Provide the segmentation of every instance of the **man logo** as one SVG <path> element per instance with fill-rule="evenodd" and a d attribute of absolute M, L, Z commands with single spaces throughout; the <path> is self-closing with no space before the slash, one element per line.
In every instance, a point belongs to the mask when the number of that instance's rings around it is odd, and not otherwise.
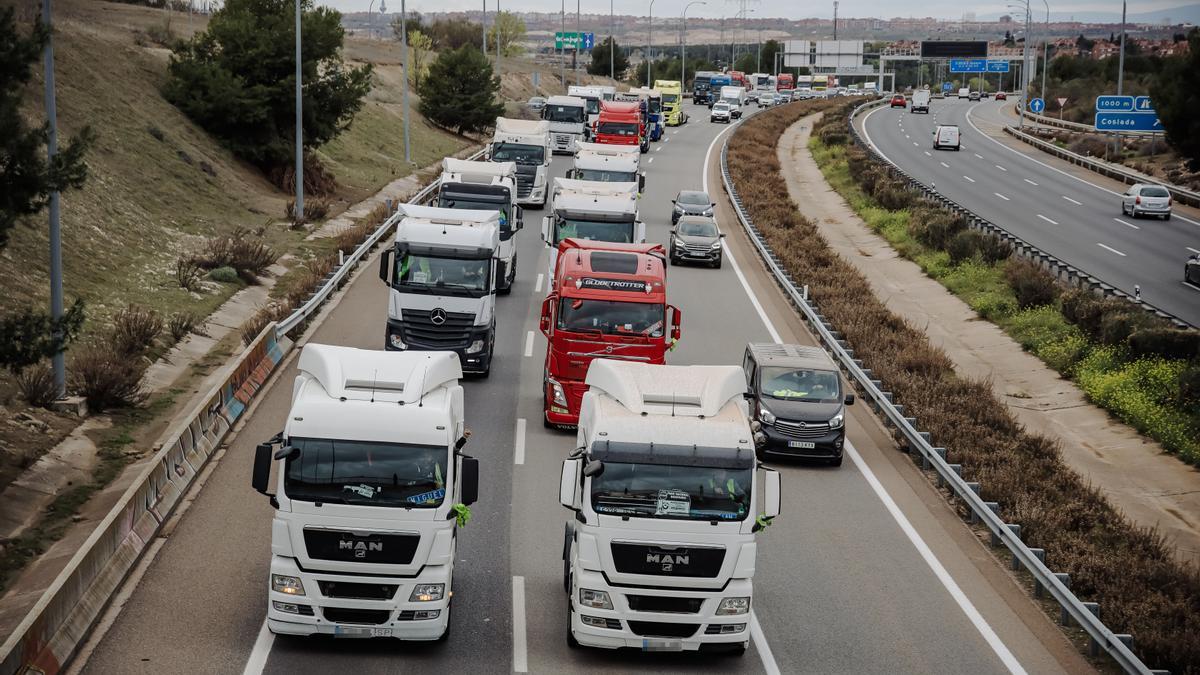
<path fill-rule="evenodd" d="M 342 539 L 338 543 L 339 550 L 344 551 L 352 551 L 355 558 L 365 558 L 368 552 L 383 552 L 383 543 L 372 541 L 355 541 Z"/>
<path fill-rule="evenodd" d="M 686 554 L 654 553 L 646 553 L 646 564 L 660 564 L 663 572 L 673 572 L 676 565 L 686 566 L 690 565 L 690 555 Z"/>
<path fill-rule="evenodd" d="M 434 308 L 430 314 L 430 321 L 436 326 L 441 326 L 447 321 L 447 314 L 445 310 L 441 308 Z"/>

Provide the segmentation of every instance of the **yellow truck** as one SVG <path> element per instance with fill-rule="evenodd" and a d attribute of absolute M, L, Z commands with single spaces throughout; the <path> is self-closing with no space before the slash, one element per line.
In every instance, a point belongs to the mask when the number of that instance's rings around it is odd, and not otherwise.
<path fill-rule="evenodd" d="M 688 117 L 683 108 L 683 93 L 681 81 L 663 80 L 656 80 L 653 87 L 662 94 L 663 115 L 665 126 L 679 126 L 687 122 Z"/>

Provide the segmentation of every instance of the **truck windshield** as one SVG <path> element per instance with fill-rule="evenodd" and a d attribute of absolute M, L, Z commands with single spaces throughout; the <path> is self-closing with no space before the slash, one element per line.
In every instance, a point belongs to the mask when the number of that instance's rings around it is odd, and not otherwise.
<path fill-rule="evenodd" d="M 662 103 L 660 99 L 649 99 L 648 109 L 651 114 L 656 114 L 661 112 Z"/>
<path fill-rule="evenodd" d="M 512 233 L 511 215 L 509 211 L 509 205 L 483 200 L 478 201 L 472 200 L 466 195 L 443 195 L 439 198 L 438 207 L 465 210 L 477 210 L 500 211 L 500 228 L 501 236 L 505 238 Z"/>
<path fill-rule="evenodd" d="M 541 146 L 503 142 L 493 143 L 491 161 L 502 162 L 510 161 L 524 165 L 542 165 L 545 160 L 545 148 Z"/>
<path fill-rule="evenodd" d="M 562 298 L 560 302 L 557 327 L 561 330 L 577 332 L 598 332 L 614 335 L 636 335 L 652 337 L 662 337 L 665 317 L 665 309 L 663 305 L 655 303 L 596 300 L 576 298 Z"/>
<path fill-rule="evenodd" d="M 598 124 L 597 133 L 603 135 L 613 135 L 632 138 L 638 136 L 638 125 L 635 123 L 622 123 L 607 121 L 602 121 Z"/>
<path fill-rule="evenodd" d="M 678 101 L 678 95 L 673 93 L 664 93 L 662 96 L 662 101 L 667 104 L 672 104 Z"/>
<path fill-rule="evenodd" d="M 586 113 L 584 107 L 569 106 L 561 105 L 547 105 L 544 110 L 544 119 L 554 122 L 571 123 L 580 123 L 584 122 Z"/>
<path fill-rule="evenodd" d="M 420 508 L 434 508 L 442 504 L 445 498 L 448 449 L 444 447 L 376 442 L 323 439 L 292 439 L 290 444 L 299 450 L 285 461 L 284 493 L 292 500 L 391 507 Z"/>
<path fill-rule="evenodd" d="M 636 182 L 638 177 L 636 172 L 623 172 L 607 170 L 593 169 L 576 169 L 575 176 L 576 180 L 582 180 L 602 182 Z"/>
<path fill-rule="evenodd" d="M 834 402 L 840 399 L 839 378 L 835 372 L 829 371 L 770 366 L 765 366 L 761 369 L 760 382 L 760 390 L 762 394 L 776 399 L 812 402 Z"/>
<path fill-rule="evenodd" d="M 742 520 L 748 515 L 751 505 L 752 469 L 734 469 L 654 464 L 640 464 L 604 462 L 604 472 L 591 478 L 591 503 L 594 511 L 601 514 L 670 519 L 701 520 Z"/>
<path fill-rule="evenodd" d="M 624 243 L 633 243 L 633 237 L 635 226 L 634 221 L 593 221 L 574 219 L 560 219 L 556 224 L 554 242 L 555 246 L 564 239 L 569 238 Z"/>
<path fill-rule="evenodd" d="M 405 252 L 398 256 L 395 276 L 397 289 L 403 291 L 429 294 L 481 296 L 487 294 L 489 287 L 489 259 L 462 259 L 421 255 L 415 255 Z"/>
<path fill-rule="evenodd" d="M 600 111 L 600 99 L 596 98 L 585 98 L 587 113 L 590 115 L 598 115 Z"/>

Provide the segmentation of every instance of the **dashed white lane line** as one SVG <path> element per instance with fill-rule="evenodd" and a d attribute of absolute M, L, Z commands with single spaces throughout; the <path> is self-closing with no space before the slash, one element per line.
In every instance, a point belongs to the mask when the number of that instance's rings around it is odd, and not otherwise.
<path fill-rule="evenodd" d="M 1190 247 L 1184 247 L 1189 251 L 1196 254 L 1200 254 L 1200 250 Z"/>
<path fill-rule="evenodd" d="M 1010 201 L 1010 199 L 1001 193 L 996 192 L 993 194 L 998 197 L 1005 201 Z"/>
<path fill-rule="evenodd" d="M 975 183 L 976 181 L 970 177 L 965 175 L 964 174 L 963 178 L 968 181 L 972 183 Z"/>
<path fill-rule="evenodd" d="M 1023 179 L 1029 184 L 1034 186 L 1038 186 L 1038 183 L 1035 182 L 1027 178 Z"/>
<path fill-rule="evenodd" d="M 905 134 L 905 138 L 907 139 L 911 139 L 911 136 L 909 134 Z"/>
<path fill-rule="evenodd" d="M 984 158 L 979 154 L 977 153 L 973 153 L 975 158 L 982 159 Z"/>
<path fill-rule="evenodd" d="M 918 143 L 914 141 L 913 144 L 915 147 L 919 147 L 919 145 Z"/>
<path fill-rule="evenodd" d="M 1141 230 L 1140 226 L 1134 224 L 1126 221 L 1119 218 L 1113 218 L 1114 221 L 1118 223 L 1126 226 L 1136 230 Z"/>
<path fill-rule="evenodd" d="M 654 157 L 649 157 L 647 161 L 648 164 L 653 162 L 654 161 Z"/>
<path fill-rule="evenodd" d="M 512 588 L 513 616 L 513 671 L 520 673 L 528 672 L 526 624 L 525 591 L 525 581 L 523 576 L 514 576 Z"/>
<path fill-rule="evenodd" d="M 544 274 L 540 272 L 537 276 L 534 290 L 535 294 L 540 294 L 544 280 Z"/>
<path fill-rule="evenodd" d="M 1097 243 L 1098 246 L 1118 255 L 1126 258 L 1126 254 L 1120 251 L 1106 245 L 1102 243 Z"/>
<path fill-rule="evenodd" d="M 1059 224 L 1055 221 L 1041 214 L 1037 214 L 1037 217 L 1053 225 L 1057 225 Z"/>
<path fill-rule="evenodd" d="M 514 463 L 518 465 L 523 465 L 525 457 L 526 433 L 526 418 L 518 418 L 516 424 L 514 442 Z"/>
<path fill-rule="evenodd" d="M 932 156 L 931 152 L 927 151 L 924 151 L 924 153 L 925 155 L 930 157 Z"/>
<path fill-rule="evenodd" d="M 532 352 L 534 339 L 534 335 L 533 331 L 528 331 L 525 342 L 524 351 L 524 357 L 532 357 Z"/>
<path fill-rule="evenodd" d="M 1063 199 L 1072 203 L 1076 205 L 1082 205 L 1082 202 L 1080 202 L 1064 195 L 1065 196 L 1062 196 Z"/>
<path fill-rule="evenodd" d="M 944 162 L 938 162 L 945 168 L 949 168 L 949 164 L 943 161 Z"/>
<path fill-rule="evenodd" d="M 1002 171 L 1003 171 L 1007 172 L 1008 170 L 1004 167 L 1000 165 L 997 164 L 994 166 Z"/>

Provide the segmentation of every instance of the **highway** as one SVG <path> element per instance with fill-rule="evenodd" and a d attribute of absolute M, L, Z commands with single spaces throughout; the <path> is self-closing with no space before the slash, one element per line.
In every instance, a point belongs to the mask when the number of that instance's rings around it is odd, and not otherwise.
<path fill-rule="evenodd" d="M 1190 253 L 1200 252 L 1200 211 L 1175 204 L 1171 221 L 1148 218 L 1134 219 L 1121 213 L 1120 195 L 1127 186 L 1062 161 L 1002 134 L 1001 127 L 1013 121 L 1000 110 L 1006 103 L 989 100 L 974 102 L 950 98 L 931 100 L 928 116 L 886 106 L 871 111 L 860 118 L 868 140 L 889 160 L 954 201 L 1060 259 L 1114 287 L 1132 295 L 1137 284 L 1144 300 L 1195 325 L 1200 325 L 1200 289 L 1183 282 L 1183 265 Z M 932 149 L 932 134 L 937 124 L 958 125 L 962 136 L 960 151 Z"/>
<path fill-rule="evenodd" d="M 465 451 L 481 459 L 481 496 L 469 525 L 460 533 L 450 640 L 432 644 L 273 637 L 263 629 L 272 509 L 249 485 L 254 446 L 283 428 L 298 349 L 293 351 L 253 405 L 231 441 L 132 579 L 72 670 L 87 673 L 174 673 L 477 672 L 668 672 L 706 670 L 779 673 L 922 673 L 1085 672 L 1088 665 L 892 442 L 865 405 L 855 406 L 847 423 L 852 449 L 843 468 L 773 463 L 784 476 L 784 513 L 760 536 L 750 651 L 742 658 L 571 650 L 566 645 L 561 550 L 567 511 L 558 504 L 556 487 L 562 459 L 573 446 L 574 433 L 546 430 L 540 422 L 542 373 L 546 344 L 537 327 L 548 256 L 539 236 L 541 211 L 529 210 L 518 238 L 518 277 L 511 295 L 499 298 L 497 348 L 490 379 L 465 381 L 468 426 L 474 433 Z M 727 259 L 722 269 L 670 267 L 667 298 L 683 311 L 683 335 L 670 363 L 739 363 L 747 341 L 813 341 L 759 264 L 723 197 L 717 219 L 727 236 Z M 692 106 L 692 123 L 669 132 L 643 159 L 648 181 L 640 209 L 651 241 L 667 242 L 671 198 L 682 188 L 719 190 L 717 135 L 729 128 L 708 123 L 705 109 Z M 368 262 L 305 340 L 369 348 L 382 347 L 387 290 Z M 553 175 L 564 175 L 571 158 L 556 157 Z"/>

